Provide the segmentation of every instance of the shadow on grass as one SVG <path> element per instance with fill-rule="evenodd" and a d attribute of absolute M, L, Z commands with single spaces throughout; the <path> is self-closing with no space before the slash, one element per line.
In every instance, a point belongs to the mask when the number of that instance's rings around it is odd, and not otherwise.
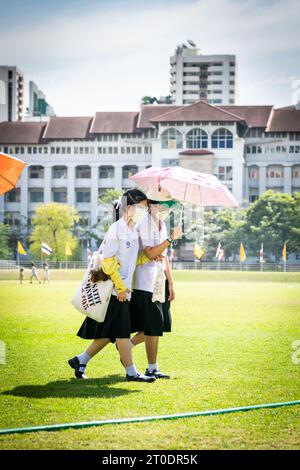
<path fill-rule="evenodd" d="M 118 382 L 124 382 L 124 378 L 117 375 L 111 375 L 106 377 L 93 379 L 85 379 L 81 380 L 75 379 L 53 381 L 43 385 L 24 385 L 18 386 L 13 389 L 2 392 L 2 395 L 35 398 L 88 398 L 92 397 L 103 398 L 113 398 L 132 393 L 140 392 L 137 390 L 130 390 L 122 388 L 109 387 Z"/>

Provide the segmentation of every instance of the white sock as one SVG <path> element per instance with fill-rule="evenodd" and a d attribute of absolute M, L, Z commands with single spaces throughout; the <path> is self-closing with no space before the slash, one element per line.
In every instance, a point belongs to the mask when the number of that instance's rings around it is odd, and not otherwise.
<path fill-rule="evenodd" d="M 155 371 L 153 370 L 158 370 L 158 363 L 154 363 L 152 364 L 148 364 L 148 370 L 151 372 Z"/>
<path fill-rule="evenodd" d="M 91 358 L 85 351 L 83 353 L 77 356 L 79 360 L 80 364 L 84 365 L 78 369 L 80 372 L 84 372 L 87 364 Z"/>
<path fill-rule="evenodd" d="M 136 376 L 138 373 L 136 368 L 134 364 L 133 364 L 130 366 L 125 368 L 126 372 L 126 374 L 132 376 Z"/>

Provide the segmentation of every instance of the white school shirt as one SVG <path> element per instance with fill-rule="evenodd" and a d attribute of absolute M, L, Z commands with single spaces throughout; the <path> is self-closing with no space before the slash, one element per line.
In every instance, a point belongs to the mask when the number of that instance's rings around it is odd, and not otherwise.
<path fill-rule="evenodd" d="M 161 226 L 160 230 L 150 214 L 147 214 L 143 220 L 137 225 L 137 229 L 139 236 L 140 251 L 143 251 L 147 246 L 152 247 L 160 244 L 168 238 L 167 229 L 165 223 L 162 221 L 160 222 Z M 134 289 L 142 290 L 153 293 L 154 285 L 159 265 L 161 265 L 165 271 L 165 262 L 163 261 L 158 262 L 152 261 L 145 264 L 137 266 L 134 275 Z M 162 256 L 167 256 L 167 248 L 162 254 Z"/>
<path fill-rule="evenodd" d="M 108 258 L 116 256 L 121 265 L 119 271 L 122 279 L 128 289 L 132 290 L 132 285 L 133 277 L 139 250 L 139 246 L 138 233 L 135 227 L 129 228 L 123 217 L 111 225 L 98 251 L 103 255 L 103 258 Z M 112 294 L 117 295 L 115 289 L 114 289 Z"/>

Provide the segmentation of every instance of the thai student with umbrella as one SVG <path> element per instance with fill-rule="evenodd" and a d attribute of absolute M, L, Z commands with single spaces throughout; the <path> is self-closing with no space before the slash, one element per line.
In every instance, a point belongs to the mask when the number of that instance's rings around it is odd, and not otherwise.
<path fill-rule="evenodd" d="M 165 305 L 165 317 L 164 315 L 163 306 L 166 300 L 173 300 L 175 294 L 172 284 L 169 286 L 170 294 L 166 299 L 166 273 L 171 282 L 169 266 L 167 259 L 167 249 L 174 241 L 182 236 L 182 232 L 181 227 L 176 227 L 169 239 L 166 226 L 163 221 L 169 213 L 170 201 L 161 201 L 148 199 L 149 208 L 147 216 L 138 224 L 137 229 L 139 233 L 140 241 L 140 247 L 149 259 L 154 260 L 161 255 L 165 258 L 158 263 L 153 261 L 146 264 L 137 266 L 134 275 L 134 288 L 129 306 L 131 320 L 132 332 L 143 332 L 145 336 L 145 344 L 148 361 L 148 366 L 145 373 L 146 376 L 158 379 L 170 379 L 169 375 L 159 371 L 157 358 L 158 352 L 159 337 L 162 336 L 164 331 L 170 331 L 170 319 L 168 305 Z M 135 342 L 133 338 L 130 342 Z"/>
<path fill-rule="evenodd" d="M 124 215 L 111 225 L 99 250 L 103 254 L 102 268 L 103 272 L 110 277 L 114 284 L 114 290 L 110 300 L 104 323 L 99 323 L 92 319 L 87 317 L 83 323 L 77 334 L 84 339 L 93 339 L 91 345 L 82 353 L 68 361 L 70 366 L 74 369 L 76 378 L 86 378 L 85 368 L 89 360 L 110 342 L 116 340 L 121 361 L 126 371 L 126 381 L 153 382 L 155 378 L 139 374 L 134 364 L 132 356 L 132 349 L 129 343 L 131 328 L 129 309 L 130 292 L 132 288 L 132 280 L 139 252 L 139 244 L 138 235 L 135 225 L 145 214 L 147 210 L 147 199 L 144 193 L 136 189 L 125 192 L 122 198 L 121 207 Z"/>

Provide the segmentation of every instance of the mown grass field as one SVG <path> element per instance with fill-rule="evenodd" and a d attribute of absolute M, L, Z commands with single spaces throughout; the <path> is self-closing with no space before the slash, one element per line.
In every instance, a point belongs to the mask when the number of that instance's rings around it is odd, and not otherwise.
<path fill-rule="evenodd" d="M 89 363 L 87 371 L 90 380 L 76 381 L 67 363 L 68 358 L 83 351 L 88 343 L 75 335 L 84 318 L 72 308 L 70 300 L 82 276 L 80 271 L 53 271 L 50 285 L 28 284 L 18 285 L 16 272 L 0 272 L 0 338 L 6 345 L 6 365 L 0 364 L 0 428 L 52 424 L 99 419 L 169 414 L 300 399 L 300 365 L 294 364 L 291 358 L 293 341 L 300 340 L 300 273 L 197 272 L 175 271 L 177 299 L 173 305 L 173 332 L 165 335 L 161 341 L 159 360 L 160 368 L 171 374 L 172 380 L 149 384 L 127 383 L 114 346 L 110 345 Z M 113 425 L 76 430 L 0 436 L 0 449 L 300 449 L 300 405 L 295 407 L 140 424 Z M 146 365 L 144 345 L 134 348 L 136 364 L 142 372 Z"/>

